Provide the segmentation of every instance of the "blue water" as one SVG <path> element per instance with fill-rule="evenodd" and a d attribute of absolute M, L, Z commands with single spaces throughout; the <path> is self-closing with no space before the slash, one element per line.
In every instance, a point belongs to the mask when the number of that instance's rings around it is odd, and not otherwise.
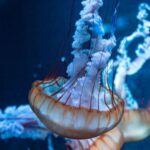
<path fill-rule="evenodd" d="M 65 66 L 71 59 L 70 53 L 71 47 L 72 35 L 75 29 L 74 26 L 75 21 L 79 18 L 79 12 L 82 8 L 80 4 L 81 0 L 43 0 L 45 1 L 37 0 L 2 0 L 0 3 L 0 108 L 3 109 L 7 106 L 12 105 L 28 104 L 28 92 L 33 81 L 42 79 L 46 76 L 48 72 L 54 70 L 53 63 L 54 58 L 61 59 L 61 58 L 57 56 L 57 51 L 62 50 L 62 57 L 66 56 L 67 58 Z M 135 30 L 137 23 L 136 15 L 138 11 L 138 5 L 144 0 L 120 0 L 120 6 L 118 10 L 118 25 L 116 28 L 117 39 L 121 39 L 125 36 L 129 35 Z M 150 97 L 150 89 L 147 82 L 150 81 L 150 62 L 149 60 L 138 74 L 128 78 L 129 85 L 133 94 L 138 100 L 143 99 L 145 102 L 139 105 L 146 105 Z M 10 139 L 4 141 L 0 139 L 0 150 L 47 150 L 47 141 L 19 140 L 21 139 Z M 111 22 L 115 6 L 117 0 L 104 0 L 104 6 L 101 11 L 102 17 L 104 18 L 104 22 L 111 24 Z M 121 150 L 150 150 L 150 138 L 148 138 L 143 141 L 125 144 Z M 53 137 L 53 143 L 56 150 L 61 150 L 65 149 L 64 142 L 62 139 Z M 57 70 L 60 74 L 65 74 L 63 69 L 58 67 Z M 73 1 L 74 1 L 73 12 L 71 7 Z M 150 0 L 145 0 L 144 2 L 150 3 Z M 71 33 L 67 34 L 69 30 Z M 135 47 L 137 44 L 135 41 Z"/>

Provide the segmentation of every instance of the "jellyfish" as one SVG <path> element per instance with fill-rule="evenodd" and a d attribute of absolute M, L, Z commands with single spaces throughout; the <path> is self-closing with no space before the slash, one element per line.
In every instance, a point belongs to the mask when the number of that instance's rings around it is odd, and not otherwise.
<path fill-rule="evenodd" d="M 150 121 L 149 114 L 150 116 L 150 111 L 149 107 L 146 109 L 142 109 L 126 110 L 123 116 L 121 121 L 116 127 L 109 131 L 95 138 L 86 139 L 82 140 L 71 140 L 67 142 L 67 144 L 68 150 L 102 150 L 100 149 L 107 150 L 120 150 L 122 146 L 125 142 L 133 142 L 145 139 L 147 137 L 150 135 Z"/>
<path fill-rule="evenodd" d="M 99 9 L 103 4 L 103 0 L 84 0 L 82 3 L 83 9 L 80 13 L 81 18 L 76 22 L 76 30 L 74 36 L 73 35 L 74 40 L 72 44 L 73 51 L 72 52 L 73 57 L 73 61 L 69 64 L 66 71 L 68 75 L 68 78 L 60 77 L 51 77 L 47 78 L 42 81 L 38 81 L 34 82 L 31 90 L 29 94 L 29 98 L 30 104 L 32 109 L 38 117 L 45 125 L 49 130 L 61 136 L 74 139 L 85 139 L 95 137 L 100 135 L 114 128 L 120 121 L 122 117 L 124 110 L 124 103 L 122 99 L 115 93 L 108 82 L 106 68 L 113 48 L 115 47 L 116 43 L 115 35 L 112 33 L 108 39 L 104 38 L 105 33 L 102 20 L 98 13 Z"/>
<path fill-rule="evenodd" d="M 95 138 L 88 139 L 84 140 L 72 140 L 68 142 L 67 142 L 66 146 L 67 144 L 67 150 L 102 150 L 100 149 L 107 150 L 120 150 L 121 147 L 123 143 L 123 136 L 119 129 L 116 126 L 114 129 L 110 130 L 110 131 L 105 133 L 102 135 Z"/>

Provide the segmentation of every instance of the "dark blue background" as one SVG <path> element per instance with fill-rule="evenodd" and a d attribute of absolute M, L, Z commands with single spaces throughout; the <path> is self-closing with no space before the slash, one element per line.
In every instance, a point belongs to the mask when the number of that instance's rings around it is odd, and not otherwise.
<path fill-rule="evenodd" d="M 67 56 L 67 64 L 70 59 L 70 46 L 72 39 L 71 37 L 74 31 L 74 23 L 79 17 L 79 12 L 81 8 L 80 0 L 6 0 L 1 0 L 0 3 L 0 108 L 4 108 L 9 105 L 13 105 L 28 104 L 28 93 L 31 86 L 32 82 L 38 79 L 43 79 L 49 71 L 53 71 L 54 62 L 56 62 L 56 58 L 60 60 L 58 53 L 59 50 L 63 56 Z M 124 17 L 124 28 L 117 28 L 117 38 L 123 38 L 123 36 L 131 34 L 135 30 L 137 23 L 136 16 L 138 9 L 138 4 L 144 0 L 121 0 L 121 4 L 118 12 L 118 16 Z M 138 99 L 143 98 L 145 104 L 149 98 L 150 100 L 150 92 L 146 81 L 150 80 L 149 79 L 150 72 L 147 67 L 150 66 L 150 62 L 147 62 L 141 72 L 133 77 L 129 77 L 129 84 L 134 95 Z M 5 150 L 13 149 L 18 150 L 25 150 L 28 146 L 32 150 L 46 149 L 46 142 L 38 142 L 27 140 L 12 139 L 10 140 L 0 142 L 0 149 Z M 104 0 L 104 6 L 100 12 L 106 22 L 111 22 L 111 20 L 115 6 L 116 1 Z M 122 150 L 139 150 L 137 149 L 150 150 L 150 137 L 144 141 L 128 144 Z M 63 69 L 59 67 L 54 69 L 63 74 Z M 54 137 L 54 141 L 56 148 L 58 142 Z M 63 150 L 63 146 L 59 148 L 55 150 Z M 131 84 L 130 79 L 131 78 L 133 82 Z M 149 2 L 149 0 L 145 0 L 145 2 Z M 63 143 L 60 139 L 59 142 Z M 72 8 L 72 3 L 74 3 Z"/>

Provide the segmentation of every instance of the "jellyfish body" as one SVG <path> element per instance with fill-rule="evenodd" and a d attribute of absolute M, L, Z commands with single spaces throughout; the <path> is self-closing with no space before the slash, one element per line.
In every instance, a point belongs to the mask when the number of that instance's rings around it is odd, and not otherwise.
<path fill-rule="evenodd" d="M 82 2 L 84 9 L 80 12 L 81 18 L 77 21 L 76 26 L 77 28 L 74 36 L 74 40 L 72 46 L 74 49 L 72 53 L 74 57 L 73 61 L 68 65 L 67 71 L 69 79 L 65 79 L 61 77 L 55 78 L 49 78 L 43 81 L 35 82 L 29 95 L 30 103 L 33 110 L 44 124 L 46 125 L 48 129 L 62 136 L 70 138 L 79 139 L 84 139 L 94 137 L 99 135 L 114 128 L 120 121 L 123 114 L 124 108 L 124 104 L 121 98 L 116 95 L 110 88 L 106 77 L 106 81 L 102 81 L 102 75 L 111 55 L 111 51 L 116 44 L 115 36 L 113 35 L 108 39 L 103 39 L 104 31 L 101 17 L 98 14 L 98 8 L 103 5 L 102 0 L 86 0 Z M 88 43 L 89 47 L 85 49 L 84 44 L 87 44 Z M 107 71 L 105 76 L 107 77 Z"/>
<path fill-rule="evenodd" d="M 107 150 L 120 150 L 124 142 L 130 142 L 142 140 L 149 136 L 150 134 L 150 120 L 149 115 L 150 117 L 150 112 L 149 108 L 145 109 L 141 109 L 127 110 L 125 111 L 121 121 L 115 128 L 95 138 L 88 139 L 82 140 L 71 140 L 67 142 L 68 150 L 102 150 L 100 149 Z"/>
<path fill-rule="evenodd" d="M 67 150 L 120 150 L 120 149 L 122 146 L 124 139 L 123 135 L 122 134 L 118 128 L 115 128 L 106 133 L 98 137 L 84 140 L 72 140 L 67 143 L 67 148 L 68 146 Z"/>
<path fill-rule="evenodd" d="M 123 134 L 124 138 L 126 142 L 133 141 L 137 141 L 142 140 L 149 136 L 150 134 L 150 112 L 149 108 L 145 109 L 141 109 L 129 110 L 125 111 L 124 115 L 121 122 L 120 121 L 119 127 Z"/>
<path fill-rule="evenodd" d="M 111 98 L 112 96 L 114 97 L 113 102 L 109 99 L 108 108 L 103 109 L 100 109 L 100 103 L 99 106 L 95 104 L 94 103 L 92 108 L 92 100 L 94 100 L 89 98 L 91 97 L 87 97 L 87 100 L 82 103 L 82 99 L 80 100 L 83 105 L 79 104 L 78 106 L 74 106 L 74 103 L 72 103 L 72 99 L 68 97 L 64 97 L 63 101 L 55 95 L 49 93 L 49 94 L 44 92 L 41 86 L 41 85 L 46 84 L 46 85 L 49 83 L 38 82 L 33 85 L 30 96 L 30 103 L 33 110 L 37 115 L 41 121 L 45 124 L 48 129 L 59 135 L 70 138 L 81 139 L 89 138 L 97 136 L 113 128 L 120 120 L 122 116 L 123 110 L 123 104 L 122 102 L 116 95 L 110 95 L 113 94 L 110 91 L 101 87 L 101 91 L 102 90 L 106 92 L 104 93 L 111 94 L 106 96 L 108 97 Z M 61 82 L 65 79 L 60 79 L 56 81 L 51 81 L 50 85 L 48 86 L 53 92 L 57 92 L 60 91 L 61 87 Z M 97 102 L 103 101 L 105 103 L 106 100 L 104 98 L 105 96 L 101 96 L 103 97 L 103 99 L 99 98 Z M 60 95 L 58 96 L 63 97 L 63 93 L 64 94 L 69 91 L 65 91 Z M 91 105 L 87 104 L 91 103 Z M 107 101 L 106 104 L 107 106 Z"/>

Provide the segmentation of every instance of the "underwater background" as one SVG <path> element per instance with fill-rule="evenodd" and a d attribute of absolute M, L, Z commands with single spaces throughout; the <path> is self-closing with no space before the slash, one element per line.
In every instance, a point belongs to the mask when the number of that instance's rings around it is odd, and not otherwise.
<path fill-rule="evenodd" d="M 43 79 L 49 72 L 57 69 L 58 74 L 64 75 L 65 66 L 70 62 L 71 58 L 70 54 L 71 50 L 72 35 L 73 35 L 75 28 L 74 24 L 79 17 L 79 12 L 82 8 L 80 0 L 43 0 L 45 1 L 37 0 L 1 0 L 0 3 L 0 108 L 2 110 L 8 106 L 14 105 L 18 106 L 22 104 L 28 104 L 28 93 L 34 81 Z M 150 5 L 150 0 L 120 0 L 120 5 L 118 11 L 118 24 L 116 28 L 116 37 L 119 41 L 124 37 L 131 34 L 136 29 L 137 23 L 136 16 L 138 11 L 138 7 L 141 2 L 146 2 Z M 140 107 L 146 107 L 150 98 L 150 90 L 149 86 L 150 82 L 150 60 L 148 60 L 140 71 L 127 79 L 128 83 L 133 95 L 138 101 Z M 3 150 L 47 150 L 47 140 L 38 140 L 22 139 L 12 138 L 14 139 L 0 140 L 0 149 Z M 104 0 L 104 5 L 100 12 L 104 22 L 111 25 L 111 21 L 117 0 Z M 150 138 L 145 139 L 145 140 L 137 142 L 125 144 L 121 150 L 150 150 Z M 65 144 L 64 140 L 53 136 L 52 139 L 54 150 L 65 150 Z M 53 64 L 60 60 L 64 56 L 66 60 L 62 67 L 54 68 Z M 133 43 L 130 49 L 134 49 L 138 45 L 139 39 Z M 58 55 L 58 51 L 62 51 L 62 55 Z M 130 53 L 131 57 L 134 57 L 134 54 Z M 115 49 L 114 51 L 114 58 L 115 56 Z"/>

